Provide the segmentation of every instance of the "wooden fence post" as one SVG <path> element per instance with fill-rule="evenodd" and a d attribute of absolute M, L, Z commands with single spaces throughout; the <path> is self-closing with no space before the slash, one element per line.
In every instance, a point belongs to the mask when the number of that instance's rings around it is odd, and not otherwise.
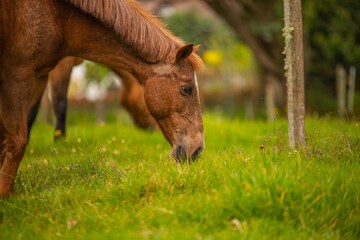
<path fill-rule="evenodd" d="M 353 115 L 354 113 L 354 106 L 355 88 L 356 70 L 354 66 L 351 66 L 350 68 L 348 80 L 348 95 L 347 110 L 349 115 Z"/>
<path fill-rule="evenodd" d="M 346 111 L 346 73 L 344 68 L 342 65 L 338 64 L 336 67 L 336 84 L 337 100 L 339 119 L 344 119 Z"/>
<path fill-rule="evenodd" d="M 275 119 L 275 90 L 272 82 L 267 81 L 265 85 L 265 101 L 267 120 L 269 122 L 273 122 Z"/>

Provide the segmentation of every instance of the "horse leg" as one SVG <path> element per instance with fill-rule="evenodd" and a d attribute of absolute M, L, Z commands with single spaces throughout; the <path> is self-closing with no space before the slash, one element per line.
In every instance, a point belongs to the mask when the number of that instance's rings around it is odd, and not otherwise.
<path fill-rule="evenodd" d="M 0 172 L 0 198 L 8 196 L 13 190 L 16 175 L 27 145 L 27 121 L 31 97 L 31 78 L 27 78 L 26 70 L 22 69 L 16 71 L 12 71 L 18 73 L 12 78 L 8 78 L 5 80 L 11 80 L 2 82 L 6 88 L 0 89 L 0 131 L 1 149 L 0 161 L 1 165 Z"/>
<path fill-rule="evenodd" d="M 28 123 L 28 137 L 29 139 L 31 129 L 34 122 L 38 113 L 41 102 L 42 97 L 47 85 L 48 75 L 45 75 L 35 81 L 33 86 L 31 96 L 32 98 L 31 103 L 31 107 L 29 112 Z"/>
<path fill-rule="evenodd" d="M 52 103 L 53 109 L 55 116 L 55 125 L 54 140 L 57 140 L 61 138 L 66 136 L 66 124 L 67 102 L 67 93 L 71 75 L 72 70 L 72 66 L 66 66 L 62 68 L 62 71 L 55 70 L 50 73 L 50 91 L 52 98 Z"/>

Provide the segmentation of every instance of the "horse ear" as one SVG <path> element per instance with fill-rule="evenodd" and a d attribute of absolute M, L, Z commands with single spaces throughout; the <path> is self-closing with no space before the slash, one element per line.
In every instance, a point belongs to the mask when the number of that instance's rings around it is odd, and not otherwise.
<path fill-rule="evenodd" d="M 186 45 L 182 47 L 181 47 L 177 50 L 176 57 L 176 62 L 180 62 L 187 58 L 193 51 L 194 47 L 194 45 L 193 44 L 189 44 L 187 45 Z"/>
<path fill-rule="evenodd" d="M 194 46 L 193 51 L 194 53 L 198 54 L 199 50 L 199 49 L 201 46 L 201 44 Z"/>

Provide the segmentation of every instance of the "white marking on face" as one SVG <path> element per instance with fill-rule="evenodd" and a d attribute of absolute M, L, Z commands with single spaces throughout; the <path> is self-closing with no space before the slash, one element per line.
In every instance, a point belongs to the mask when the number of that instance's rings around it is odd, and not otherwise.
<path fill-rule="evenodd" d="M 198 83 L 196 73 L 194 70 L 194 74 L 195 86 L 197 93 L 199 103 L 200 102 L 199 91 Z"/>
<path fill-rule="evenodd" d="M 194 70 L 194 74 L 195 84 L 196 91 L 198 94 L 199 97 L 199 86 L 197 82 L 196 72 Z"/>

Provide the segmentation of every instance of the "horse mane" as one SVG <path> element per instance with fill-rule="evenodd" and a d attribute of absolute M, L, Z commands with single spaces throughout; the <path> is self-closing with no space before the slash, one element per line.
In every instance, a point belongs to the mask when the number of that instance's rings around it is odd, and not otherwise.
<path fill-rule="evenodd" d="M 138 57 L 145 61 L 153 63 L 166 59 L 170 54 L 180 47 L 184 45 L 184 42 L 179 38 L 173 35 L 157 17 L 145 11 L 141 5 L 133 0 L 61 0 L 67 2 L 80 9 L 84 12 L 91 15 L 100 21 L 108 27 L 113 29 L 115 32 L 123 41 L 134 49 Z M 192 53 L 188 58 L 195 70 L 201 69 L 203 66 L 203 62 L 197 54 Z M 144 48 L 148 51 L 143 51 Z"/>

